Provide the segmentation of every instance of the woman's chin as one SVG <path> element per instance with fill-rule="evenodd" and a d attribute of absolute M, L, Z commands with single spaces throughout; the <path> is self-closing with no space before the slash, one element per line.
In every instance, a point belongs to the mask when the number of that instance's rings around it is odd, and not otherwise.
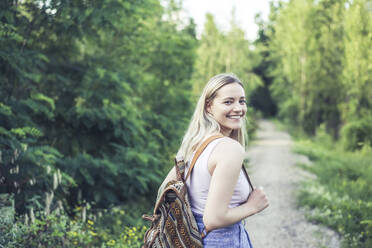
<path fill-rule="evenodd" d="M 231 133 L 233 130 L 237 130 L 241 128 L 243 126 L 240 124 L 236 125 L 232 125 L 226 126 L 222 128 L 221 127 L 221 132 L 225 134 L 227 133 Z"/>
<path fill-rule="evenodd" d="M 232 123 L 231 125 L 227 126 L 229 130 L 230 129 L 232 130 L 239 129 L 242 127 L 242 122 L 239 121 L 239 122 Z"/>

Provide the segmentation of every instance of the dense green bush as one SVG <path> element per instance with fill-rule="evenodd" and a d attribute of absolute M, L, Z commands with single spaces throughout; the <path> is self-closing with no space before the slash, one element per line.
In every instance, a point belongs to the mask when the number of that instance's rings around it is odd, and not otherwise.
<path fill-rule="evenodd" d="M 352 121 L 348 123 L 343 127 L 341 131 L 342 135 L 342 138 L 345 148 L 350 150 L 354 150 L 362 148 L 365 145 L 372 145 L 372 116 L 367 116 L 367 117 L 354 121 Z"/>

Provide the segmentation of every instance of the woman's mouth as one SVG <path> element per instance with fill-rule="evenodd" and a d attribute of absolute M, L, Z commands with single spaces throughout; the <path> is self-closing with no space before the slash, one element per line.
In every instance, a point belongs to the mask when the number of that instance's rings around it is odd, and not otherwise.
<path fill-rule="evenodd" d="M 241 115 L 230 115 L 228 116 L 227 117 L 227 118 L 232 119 L 239 119 L 243 116 Z"/>

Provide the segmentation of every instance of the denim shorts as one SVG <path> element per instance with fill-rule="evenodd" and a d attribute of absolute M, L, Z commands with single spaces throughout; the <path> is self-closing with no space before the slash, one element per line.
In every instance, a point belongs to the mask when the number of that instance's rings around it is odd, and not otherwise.
<path fill-rule="evenodd" d="M 203 239 L 203 246 L 207 248 L 220 248 L 218 247 L 225 248 L 253 248 L 248 234 L 241 221 L 232 225 L 225 227 L 216 229 L 209 232 Z M 204 230 L 203 215 L 193 212 L 195 218 L 200 232 Z"/>

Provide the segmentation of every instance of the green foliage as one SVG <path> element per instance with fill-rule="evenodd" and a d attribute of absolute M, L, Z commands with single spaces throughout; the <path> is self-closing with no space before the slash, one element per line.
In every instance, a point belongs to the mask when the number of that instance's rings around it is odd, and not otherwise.
<path fill-rule="evenodd" d="M 342 63 L 344 53 L 342 40 L 343 36 L 343 19 L 344 4 L 339 1 L 322 1 L 300 0 L 291 1 L 276 14 L 274 25 L 274 31 L 269 34 L 270 40 L 270 59 L 275 62 L 272 66 L 271 73 L 275 78 L 271 88 L 274 98 L 278 102 L 281 116 L 295 124 L 300 124 L 307 133 L 314 134 L 316 127 L 322 123 L 326 123 L 327 130 L 337 136 L 340 123 L 340 113 L 338 106 L 342 99 L 341 75 L 343 70 Z"/>
<path fill-rule="evenodd" d="M 308 217 L 312 220 L 318 221 L 338 231 L 344 237 L 344 245 L 347 247 L 370 247 L 372 243 L 372 227 L 371 223 L 372 217 L 372 187 L 370 183 L 372 180 L 372 169 L 371 148 L 354 153 L 346 153 L 336 146 L 323 141 L 331 139 L 324 134 L 319 134 L 315 142 L 305 141 L 298 142 L 295 147 L 295 151 L 309 157 L 314 162 L 310 165 L 303 165 L 303 167 L 316 175 L 317 179 L 314 181 L 310 181 L 303 185 L 299 192 L 299 200 L 300 204 L 308 207 L 312 211 L 308 211 Z"/>
<path fill-rule="evenodd" d="M 270 86 L 271 93 L 279 107 L 279 117 L 283 120 L 292 124 L 301 126 L 306 133 L 313 135 L 320 124 L 325 123 L 327 131 L 335 138 L 339 138 L 339 132 L 344 125 L 347 130 L 354 129 L 348 127 L 348 123 L 353 126 L 366 116 L 372 116 L 371 109 L 371 68 L 371 38 L 372 32 L 370 4 L 368 0 L 344 1 L 323 0 L 319 1 L 307 0 L 298 0 L 285 3 L 279 3 L 278 7 L 272 7 L 270 21 L 266 30 L 266 39 L 258 40 L 257 44 L 268 48 L 268 54 L 269 68 L 266 72 L 273 78 L 273 82 Z M 353 138 L 353 143 L 346 145 L 351 149 L 357 148 L 357 141 Z M 342 132 L 341 135 L 348 135 L 342 139 L 350 139 L 350 132 Z M 368 134 L 371 124 L 362 131 Z"/>
<path fill-rule="evenodd" d="M 27 107 L 24 105 L 15 103 L 14 108 L 1 104 L 4 110 L 0 114 L 1 118 L 0 127 L 0 193 L 15 193 L 16 206 L 17 214 L 25 213 L 32 205 L 34 209 L 42 209 L 46 207 L 50 209 L 52 202 L 45 204 L 46 194 L 53 194 L 56 200 L 61 199 L 64 191 L 69 187 L 74 185 L 74 180 L 69 176 L 57 168 L 57 163 L 62 156 L 56 149 L 47 145 L 43 145 L 40 141 L 44 136 L 43 132 L 36 127 L 35 123 L 27 119 L 23 116 L 23 112 L 11 111 L 14 109 Z M 26 120 L 26 123 L 21 122 Z M 23 126 L 28 124 L 30 126 Z"/>
<path fill-rule="evenodd" d="M 251 43 L 245 39 L 245 33 L 238 25 L 234 16 L 232 16 L 231 27 L 229 31 L 225 33 L 221 32 L 216 25 L 213 16 L 207 13 L 205 25 L 197 52 L 198 58 L 195 64 L 195 71 L 193 75 L 193 85 L 194 95 L 198 96 L 210 78 L 218 73 L 231 72 L 235 74 L 241 79 L 245 86 L 246 90 L 247 98 L 252 94 L 253 90 L 262 85 L 262 80 L 258 75 L 253 72 L 253 68 L 259 63 L 259 55 L 250 49 Z"/>
<path fill-rule="evenodd" d="M 250 98 L 250 102 L 253 107 L 257 110 L 261 111 L 265 117 L 273 116 L 277 114 L 277 106 L 272 97 L 272 94 L 269 89 L 272 83 L 274 78 L 270 74 L 270 69 L 273 65 L 273 61 L 270 60 L 269 45 L 270 38 L 269 37 L 269 33 L 273 27 L 272 22 L 265 23 L 260 14 L 256 14 L 255 21 L 259 28 L 258 33 L 258 38 L 254 42 L 255 47 L 255 51 L 259 56 L 259 62 L 254 65 L 253 71 L 262 78 L 263 84 L 255 89 L 251 94 Z M 276 12 L 275 11 L 272 7 L 272 11 Z"/>
<path fill-rule="evenodd" d="M 186 24 L 170 18 L 179 8 L 164 9 L 157 0 L 135 1 L 82 1 L 53 0 L 47 2 L 32 0 L 22 2 L 14 1 L 3 3 L 0 12 L 0 66 L 0 150 L 0 192 L 14 193 L 17 214 L 30 213 L 31 210 L 56 209 L 58 200 L 71 215 L 75 205 L 91 203 L 94 208 L 99 209 L 153 197 L 165 171 L 171 163 L 170 158 L 175 152 L 191 111 L 191 81 L 196 43 L 194 26 L 191 22 Z"/>
<path fill-rule="evenodd" d="M 77 215 L 75 219 L 71 219 L 66 215 L 62 213 L 58 214 L 54 213 L 50 215 L 46 216 L 41 213 L 36 213 L 36 217 L 35 221 L 29 224 L 24 224 L 20 218 L 14 225 L 12 219 L 0 218 L 0 231 L 1 235 L 0 242 L 1 247 L 5 246 L 10 248 L 27 247 L 115 247 L 119 248 L 124 247 L 139 248 L 142 244 L 144 233 L 146 230 L 146 226 L 129 226 L 125 224 L 125 212 L 122 210 L 114 209 L 110 212 L 107 212 L 104 216 L 100 217 L 93 216 L 85 222 L 81 221 L 81 216 Z M 103 226 L 99 223 L 109 215 L 111 219 L 110 225 Z M 108 232 L 110 229 L 116 229 L 117 233 Z"/>
<path fill-rule="evenodd" d="M 250 143 L 255 135 L 258 128 L 258 124 L 257 121 L 259 118 L 259 113 L 253 108 L 249 106 L 248 106 L 246 114 L 247 118 L 246 128 L 248 135 L 248 143 Z"/>
<path fill-rule="evenodd" d="M 343 41 L 345 45 L 345 52 L 343 76 L 342 83 L 345 89 L 345 100 L 340 104 L 340 108 L 342 111 L 343 119 L 345 122 L 357 120 L 366 116 L 372 116 L 372 102 L 371 98 L 372 90 L 372 72 L 371 68 L 372 56 L 372 52 L 370 48 L 372 45 L 372 20 L 371 3 L 367 0 L 354 0 L 356 1 L 349 2 L 348 9 L 345 14 L 345 33 Z"/>
<path fill-rule="evenodd" d="M 368 116 L 355 121 L 349 122 L 342 128 L 341 132 L 343 139 L 342 141 L 346 149 L 351 150 L 361 149 L 364 146 L 371 146 L 372 142 L 372 116 Z"/>

